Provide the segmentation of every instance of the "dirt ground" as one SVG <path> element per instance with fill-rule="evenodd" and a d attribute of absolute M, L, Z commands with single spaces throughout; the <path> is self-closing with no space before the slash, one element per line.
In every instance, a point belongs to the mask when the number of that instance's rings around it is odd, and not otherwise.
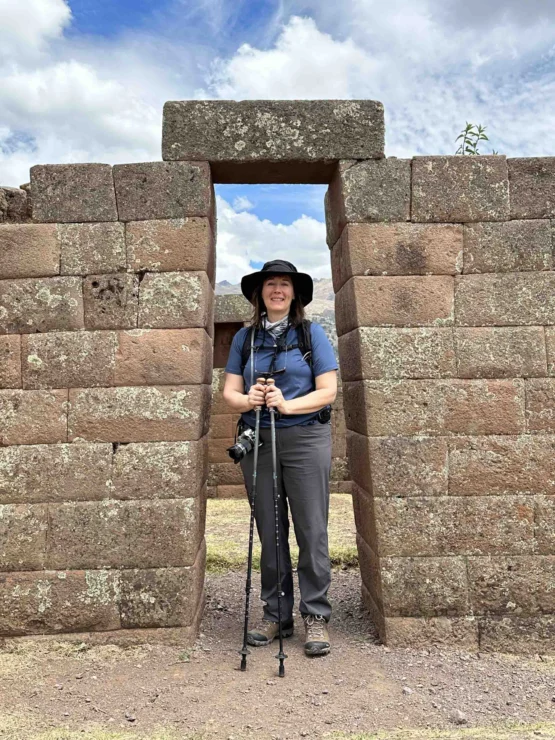
<path fill-rule="evenodd" d="M 207 605 L 199 639 L 192 649 L 157 645 L 130 647 L 71 645 L 63 642 L 33 643 L 14 641 L 0 652 L 0 740 L 131 740 L 138 737 L 153 740 L 243 740 L 255 738 L 265 740 L 301 738 L 419 740 L 438 737 L 447 740 L 529 740 L 533 738 L 555 739 L 555 657 L 533 656 L 529 658 L 434 648 L 429 650 L 389 649 L 380 644 L 360 600 L 360 574 L 356 567 L 334 569 L 330 595 L 334 610 L 330 630 L 333 650 L 328 657 L 308 659 L 303 653 L 303 627 L 297 615 L 295 636 L 285 641 L 285 678 L 278 678 L 277 645 L 251 649 L 246 673 L 239 670 L 243 619 L 245 571 L 223 571 L 219 568 L 206 576 Z M 212 505 L 208 526 L 211 542 L 236 541 L 224 531 Z M 252 615 L 260 616 L 259 577 L 255 573 Z M 346 538 L 352 526 L 339 516 Z M 337 538 L 338 548 L 350 545 Z M 345 507 L 345 498 L 336 507 Z"/>

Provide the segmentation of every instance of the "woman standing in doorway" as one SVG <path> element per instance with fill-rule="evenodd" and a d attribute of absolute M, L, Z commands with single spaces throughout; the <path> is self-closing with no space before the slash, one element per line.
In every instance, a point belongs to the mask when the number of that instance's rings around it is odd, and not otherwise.
<path fill-rule="evenodd" d="M 277 573 L 269 407 L 280 412 L 275 423 L 278 465 L 279 517 L 282 581 L 282 636 L 293 635 L 293 583 L 289 544 L 289 506 L 299 550 L 298 575 L 301 599 L 299 608 L 305 627 L 305 651 L 307 655 L 325 655 L 331 650 L 327 624 L 331 615 L 331 606 L 327 596 L 331 578 L 328 544 L 329 479 L 331 464 L 331 428 L 326 410 L 335 399 L 337 391 L 337 365 L 333 349 L 322 327 L 314 323 L 310 324 L 311 359 L 301 352 L 298 339 L 304 316 L 304 307 L 312 300 L 313 288 L 312 278 L 284 260 L 274 260 L 263 265 L 261 270 L 243 277 L 241 284 L 243 294 L 253 304 L 254 313 L 251 326 L 240 329 L 233 340 L 227 365 L 223 397 L 234 412 L 241 412 L 240 424 L 255 428 L 255 407 L 263 407 L 260 418 L 260 440 L 255 507 L 256 524 L 261 543 L 261 598 L 265 604 L 261 624 L 248 632 L 248 644 L 258 646 L 270 644 L 278 634 Z M 252 490 L 253 452 L 242 457 L 241 465 L 249 498 Z M 250 381 L 269 371 L 276 380 L 272 387 Z"/>

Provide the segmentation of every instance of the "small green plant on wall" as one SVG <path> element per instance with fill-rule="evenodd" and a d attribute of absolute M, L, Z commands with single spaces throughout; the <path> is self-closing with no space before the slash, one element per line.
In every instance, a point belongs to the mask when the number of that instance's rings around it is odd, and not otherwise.
<path fill-rule="evenodd" d="M 476 125 L 467 122 L 465 127 L 455 141 L 462 140 L 455 154 L 458 155 L 479 155 L 478 144 L 481 141 L 489 141 L 488 137 L 485 133 L 486 127 L 484 127 L 480 124 Z M 492 151 L 492 154 L 499 154 L 495 151 Z"/>

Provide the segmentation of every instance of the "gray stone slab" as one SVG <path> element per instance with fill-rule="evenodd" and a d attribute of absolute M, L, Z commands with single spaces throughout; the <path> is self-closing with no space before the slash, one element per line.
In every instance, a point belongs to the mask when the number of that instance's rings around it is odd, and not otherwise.
<path fill-rule="evenodd" d="M 205 160 L 211 163 L 214 182 L 312 182 L 328 183 L 332 177 L 335 163 L 340 159 L 370 159 L 384 157 L 384 109 L 380 102 L 369 100 L 289 100 L 203 101 L 168 101 L 164 107 L 162 152 L 164 160 Z"/>
<path fill-rule="evenodd" d="M 220 295 L 215 297 L 215 312 L 214 323 L 222 323 L 243 322 L 248 321 L 252 318 L 253 307 L 242 294 L 238 295 L 230 294 Z"/>
<path fill-rule="evenodd" d="M 511 218 L 516 219 L 539 219 L 555 217 L 555 157 L 535 157 L 533 158 L 512 158 L 508 160 L 510 192 Z"/>
<path fill-rule="evenodd" d="M 38 222 L 57 223 L 117 221 L 117 212 L 111 164 L 76 164 L 35 165 L 30 169 L 33 204 L 33 220 Z"/>

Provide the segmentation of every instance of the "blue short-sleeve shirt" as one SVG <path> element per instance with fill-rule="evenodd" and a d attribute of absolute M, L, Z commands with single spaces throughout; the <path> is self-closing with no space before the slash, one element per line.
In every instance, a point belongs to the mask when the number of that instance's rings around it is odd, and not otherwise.
<path fill-rule="evenodd" d="M 303 396 L 315 390 L 311 368 L 303 358 L 300 350 L 296 348 L 287 351 L 279 352 L 275 364 L 276 371 L 285 368 L 285 372 L 275 375 L 275 384 L 281 391 L 286 401 Z M 312 361 L 314 377 L 338 368 L 333 349 L 327 336 L 321 325 L 311 322 Z M 234 335 L 225 371 L 230 374 L 243 375 L 245 392 L 250 388 L 251 370 L 250 350 L 248 362 L 241 373 L 241 354 L 246 335 L 251 333 L 250 327 L 243 327 Z M 268 371 L 274 352 L 275 340 L 269 333 L 259 330 L 256 337 L 254 357 L 254 383 L 258 374 Z M 285 427 L 307 423 L 317 418 L 318 411 L 305 414 L 284 415 L 276 421 L 276 427 Z M 256 413 L 252 410 L 242 414 L 242 420 L 252 428 L 255 424 Z M 260 418 L 260 426 L 266 428 L 270 426 L 270 417 L 268 409 L 263 409 Z M 292 326 L 287 333 L 287 345 L 297 344 L 297 331 Z"/>

